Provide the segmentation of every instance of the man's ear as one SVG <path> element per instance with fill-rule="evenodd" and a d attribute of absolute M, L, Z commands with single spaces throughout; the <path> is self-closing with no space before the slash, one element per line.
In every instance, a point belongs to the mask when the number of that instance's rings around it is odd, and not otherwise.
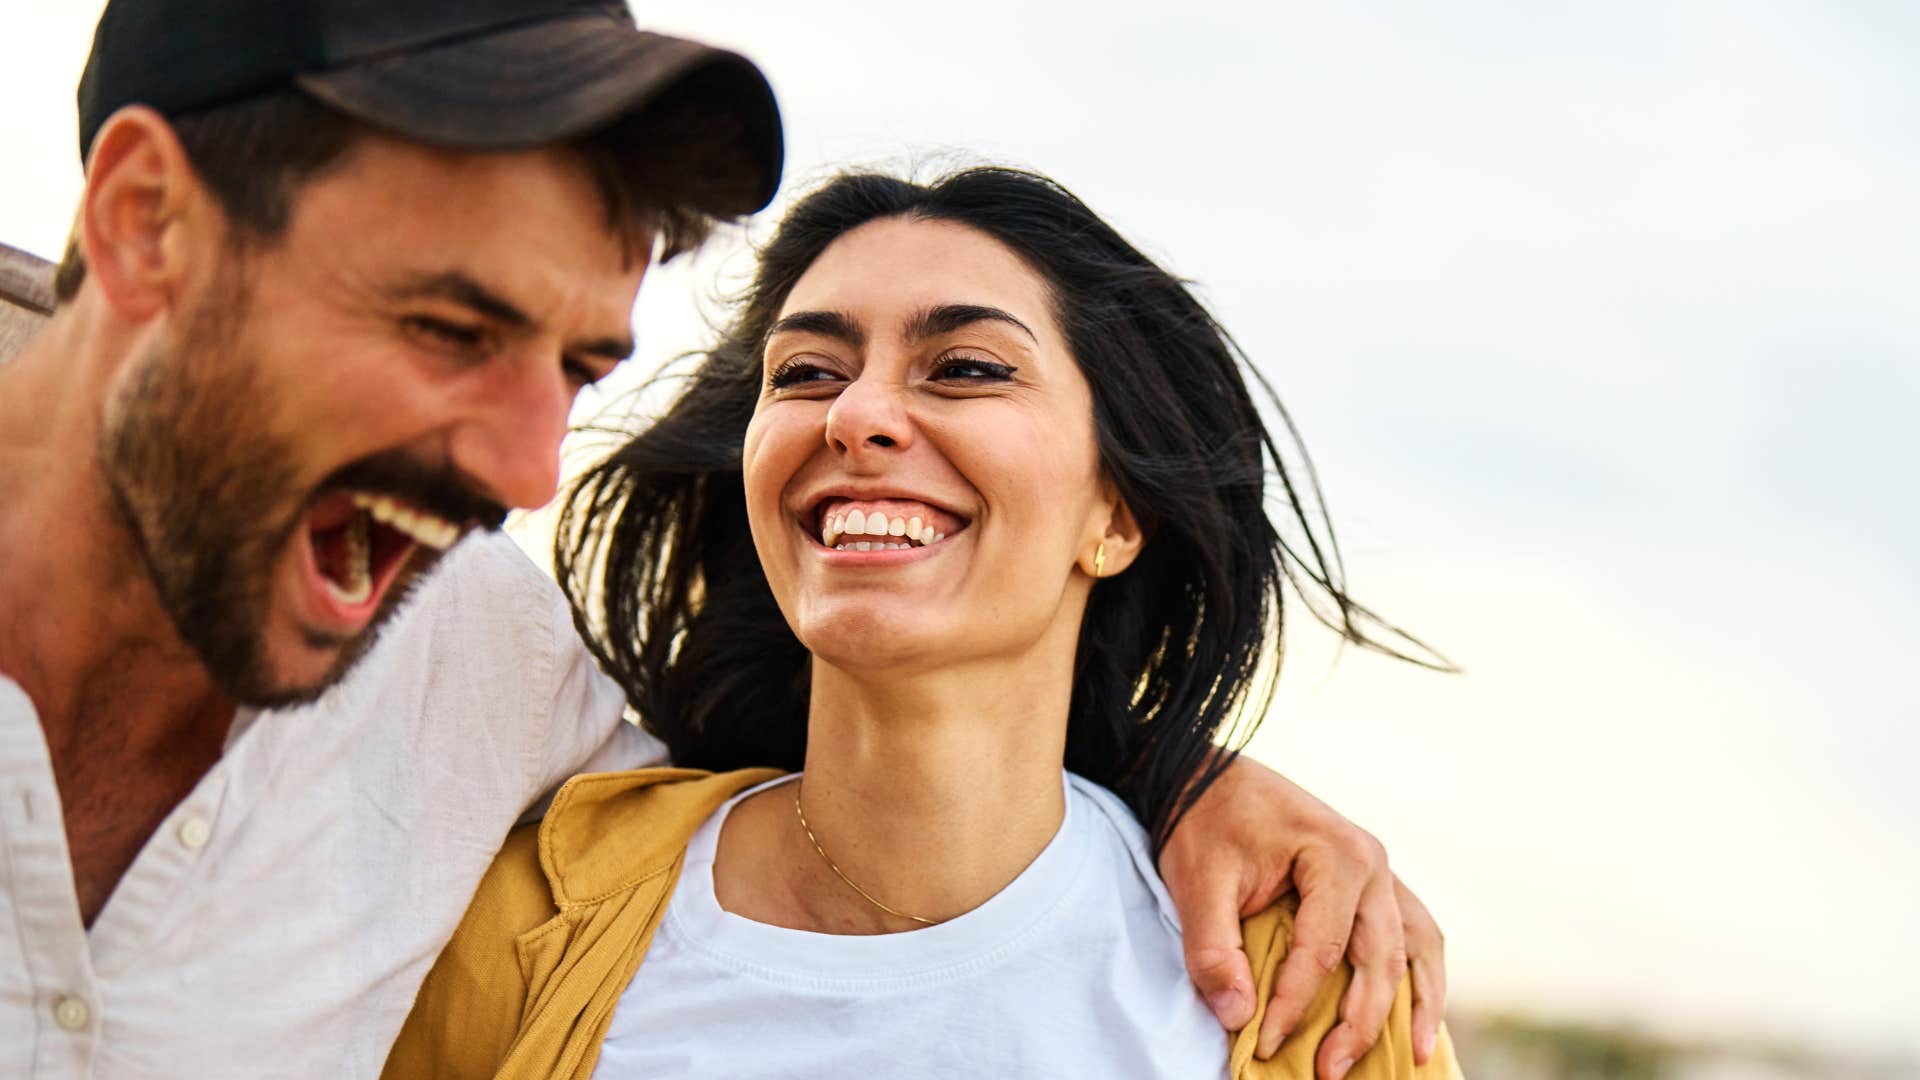
<path fill-rule="evenodd" d="M 1083 554 L 1080 565 L 1089 575 L 1102 578 L 1114 576 L 1127 568 L 1137 557 L 1145 542 L 1145 532 L 1116 486 L 1109 480 L 1104 482 L 1107 496 L 1107 518 L 1104 528 Z"/>
<path fill-rule="evenodd" d="M 218 228 L 201 184 L 171 126 L 155 111 L 142 105 L 120 109 L 102 126 L 91 148 L 78 229 L 90 281 L 97 282 L 111 308 L 127 322 L 141 322 L 169 309 L 196 253 L 209 247 L 209 230 Z"/>

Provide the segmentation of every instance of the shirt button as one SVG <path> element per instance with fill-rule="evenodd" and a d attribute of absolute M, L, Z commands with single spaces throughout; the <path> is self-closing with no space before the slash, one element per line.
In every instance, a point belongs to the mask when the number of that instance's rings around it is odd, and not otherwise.
<path fill-rule="evenodd" d="M 177 829 L 177 838 L 186 849 L 197 851 L 204 847 L 210 839 L 211 827 L 207 819 L 196 814 L 188 816 L 182 820 Z"/>
<path fill-rule="evenodd" d="M 80 1031 L 88 1025 L 90 1018 L 90 1008 L 83 999 L 73 996 L 63 996 L 56 1001 L 53 1012 L 56 1023 L 62 1028 L 69 1031 Z"/>

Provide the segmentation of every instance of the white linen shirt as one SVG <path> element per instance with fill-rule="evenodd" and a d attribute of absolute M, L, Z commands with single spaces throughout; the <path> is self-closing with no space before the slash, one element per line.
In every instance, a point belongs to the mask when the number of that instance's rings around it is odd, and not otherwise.
<path fill-rule="evenodd" d="M 622 721 L 623 695 L 596 667 L 579 640 L 557 587 L 504 536 L 470 537 L 449 554 L 347 679 L 309 707 L 237 716 L 221 758 L 148 840 L 90 929 L 83 926 L 75 895 L 60 800 L 35 709 L 19 686 L 0 673 L 0 1078 L 273 1077 L 376 1077 L 423 977 L 460 918 L 507 830 L 544 794 L 577 770 L 632 767 L 664 760 L 661 744 Z"/>

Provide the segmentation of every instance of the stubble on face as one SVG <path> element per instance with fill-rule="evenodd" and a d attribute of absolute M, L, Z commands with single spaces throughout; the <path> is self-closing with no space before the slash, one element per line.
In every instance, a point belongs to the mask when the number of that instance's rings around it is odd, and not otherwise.
<path fill-rule="evenodd" d="M 431 564 L 423 551 L 406 581 L 396 583 L 365 630 L 346 639 L 298 629 L 304 647 L 338 652 L 326 675 L 308 683 L 291 683 L 275 671 L 270 640 L 275 574 L 314 491 L 302 490 L 294 445 L 272 427 L 271 405 L 246 337 L 252 308 L 243 252 L 235 251 L 179 334 L 142 354 L 106 407 L 96 453 L 116 508 L 175 631 L 198 658 L 219 690 L 237 703 L 268 709 L 310 702 L 335 683 L 372 647 L 380 628 Z M 342 472 L 414 476 L 421 470 L 371 459 Z"/>

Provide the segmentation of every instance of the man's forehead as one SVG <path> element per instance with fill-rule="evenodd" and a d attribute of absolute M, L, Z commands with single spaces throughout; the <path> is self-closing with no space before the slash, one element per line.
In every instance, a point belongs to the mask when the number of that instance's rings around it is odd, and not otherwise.
<path fill-rule="evenodd" d="M 506 154 L 449 152 L 382 137 L 303 189 L 294 207 L 293 238 L 303 254 L 319 256 L 385 296 L 436 294 L 455 301 L 498 300 L 535 322 L 555 318 L 562 309 L 624 325 L 645 266 L 645 259 L 631 259 L 621 238 L 609 227 L 604 201 L 586 164 L 560 147 Z"/>
<path fill-rule="evenodd" d="M 356 188 L 355 197 L 375 203 L 411 202 L 424 210 L 443 205 L 451 213 L 469 212 L 482 202 L 496 204 L 498 209 L 529 213 L 551 203 L 555 194 L 596 197 L 586 201 L 598 206 L 597 188 L 589 167 L 578 151 L 564 143 L 510 151 L 463 150 L 431 145 L 365 129 L 356 136 L 349 150 L 315 179 L 313 187 L 339 186 Z"/>

